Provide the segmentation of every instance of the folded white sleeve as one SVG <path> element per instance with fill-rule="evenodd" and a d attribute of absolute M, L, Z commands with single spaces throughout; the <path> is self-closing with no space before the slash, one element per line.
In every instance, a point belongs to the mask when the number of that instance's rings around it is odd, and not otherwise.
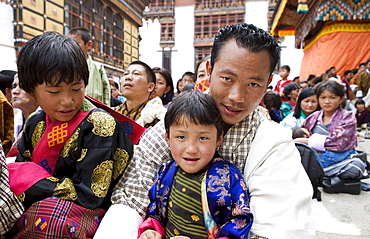
<path fill-rule="evenodd" d="M 93 239 L 119 239 L 117 238 L 126 239 L 137 239 L 138 235 L 138 228 L 142 221 L 142 217 L 138 214 L 136 210 L 126 205 L 120 204 L 113 204 L 109 209 L 103 218 L 95 235 Z"/>

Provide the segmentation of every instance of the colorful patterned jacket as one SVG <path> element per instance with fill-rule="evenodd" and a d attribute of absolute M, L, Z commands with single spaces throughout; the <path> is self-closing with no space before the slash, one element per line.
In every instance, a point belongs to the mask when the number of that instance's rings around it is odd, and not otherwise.
<path fill-rule="evenodd" d="M 206 179 L 201 183 L 205 183 L 206 192 L 202 192 L 202 198 L 207 198 L 207 202 L 202 201 L 202 203 L 208 203 L 209 212 L 204 212 L 204 217 L 208 235 L 208 238 L 247 238 L 252 225 L 253 217 L 249 205 L 249 195 L 241 173 L 234 165 L 229 162 L 222 159 L 216 154 L 214 159 L 206 173 Z M 171 160 L 159 169 L 159 175 L 156 182 L 149 191 L 151 202 L 147 214 L 147 218 L 139 228 L 139 234 L 150 228 L 163 233 L 167 220 L 167 205 L 173 180 L 179 167 L 175 161 Z"/>

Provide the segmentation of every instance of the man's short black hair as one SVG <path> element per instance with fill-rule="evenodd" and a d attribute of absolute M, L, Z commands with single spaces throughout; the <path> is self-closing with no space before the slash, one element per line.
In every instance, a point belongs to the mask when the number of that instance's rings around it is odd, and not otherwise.
<path fill-rule="evenodd" d="M 210 95 L 203 93 L 199 91 L 194 90 L 190 91 L 183 92 L 173 100 L 171 105 L 168 110 L 165 116 L 165 128 L 167 133 L 169 134 L 171 125 L 178 125 L 183 123 L 184 119 L 190 120 L 193 123 L 203 125 L 214 125 L 217 130 L 217 137 L 221 137 L 223 130 L 223 122 L 218 108 L 216 104 Z"/>
<path fill-rule="evenodd" d="M 266 50 L 270 57 L 270 67 L 269 65 L 270 75 L 273 72 L 280 58 L 281 49 L 277 41 L 268 32 L 257 27 L 251 24 L 244 23 L 240 24 L 228 25 L 221 29 L 214 39 L 214 43 L 212 48 L 211 57 L 211 66 L 213 70 L 215 63 L 218 59 L 221 48 L 230 40 L 235 39 L 238 46 L 246 49 L 254 53 L 260 52 Z"/>
<path fill-rule="evenodd" d="M 63 82 L 70 85 L 75 79 L 82 80 L 87 86 L 89 77 L 89 72 L 86 60 L 80 46 L 72 39 L 70 39 L 56 32 L 47 32 L 33 38 L 24 45 L 19 53 L 17 62 L 18 70 L 19 85 L 23 90 L 32 95 L 34 95 L 35 86 L 45 83 L 51 85 L 58 85 Z M 53 78 L 57 75 L 57 79 Z"/>
<path fill-rule="evenodd" d="M 68 35 L 80 35 L 82 40 L 84 41 L 84 45 L 85 44 L 90 41 L 92 41 L 92 38 L 90 33 L 86 28 L 80 27 L 75 27 L 77 28 L 73 28 L 69 30 Z"/>

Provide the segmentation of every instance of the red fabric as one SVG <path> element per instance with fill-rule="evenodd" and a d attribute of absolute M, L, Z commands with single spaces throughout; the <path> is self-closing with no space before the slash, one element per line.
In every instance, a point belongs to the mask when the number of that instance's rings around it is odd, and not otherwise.
<path fill-rule="evenodd" d="M 149 229 L 152 229 L 159 233 L 163 236 L 165 235 L 165 231 L 163 227 L 162 226 L 159 221 L 153 218 L 149 217 L 144 221 L 143 222 L 139 227 L 139 236 L 138 234 L 139 238 L 143 232 Z"/>
<path fill-rule="evenodd" d="M 343 78 L 345 70 L 349 70 L 356 69 L 360 63 L 365 62 L 369 59 L 370 45 L 370 36 L 369 32 L 337 32 L 324 35 L 321 37 L 307 49 L 304 52 L 304 56 L 302 62 L 300 74 L 300 79 L 307 79 L 310 74 L 313 74 L 319 76 L 332 66 L 335 66 L 338 75 L 339 75 Z"/>
<path fill-rule="evenodd" d="M 7 155 L 5 156 L 8 157 L 16 157 L 17 156 L 19 151 L 18 152 L 18 147 L 17 146 L 10 148 L 10 149 Z"/>
<path fill-rule="evenodd" d="M 8 163 L 9 177 L 9 182 L 11 191 L 15 193 L 17 196 L 39 181 L 43 179 L 51 176 L 45 169 L 38 165 L 33 162 L 18 162 L 14 163 Z"/>
<path fill-rule="evenodd" d="M 101 220 L 105 213 L 105 210 L 99 208 L 93 209 L 87 209 L 82 207 L 71 201 L 64 200 L 53 198 L 48 198 L 41 201 L 34 203 L 22 216 L 15 224 L 11 232 L 13 238 L 25 239 L 30 238 L 57 238 L 61 239 L 82 238 L 92 238 L 94 235 L 99 225 Z"/>
<path fill-rule="evenodd" d="M 128 117 L 112 109 L 106 105 L 99 101 L 89 96 L 84 96 L 93 104 L 97 107 L 103 109 L 109 113 L 116 119 L 120 122 L 126 134 L 131 140 L 133 144 L 138 144 L 139 141 L 141 136 L 145 131 L 146 129 Z"/>

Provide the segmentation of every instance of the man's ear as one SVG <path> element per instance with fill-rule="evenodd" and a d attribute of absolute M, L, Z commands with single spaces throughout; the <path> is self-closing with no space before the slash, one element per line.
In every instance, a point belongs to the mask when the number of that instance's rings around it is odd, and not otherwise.
<path fill-rule="evenodd" d="M 91 40 L 86 43 L 88 47 L 88 51 L 91 51 L 92 50 L 93 42 Z"/>
<path fill-rule="evenodd" d="M 208 77 L 209 77 L 209 81 L 211 81 L 211 76 L 210 78 L 212 69 L 211 67 L 210 60 L 207 60 L 206 63 L 206 72 L 205 72 Z"/>
<path fill-rule="evenodd" d="M 273 74 L 271 74 L 266 85 L 266 89 L 267 91 L 267 87 L 271 84 L 273 78 Z"/>
<path fill-rule="evenodd" d="M 156 85 L 152 82 L 149 83 L 148 92 L 150 93 L 154 90 L 155 86 Z"/>

